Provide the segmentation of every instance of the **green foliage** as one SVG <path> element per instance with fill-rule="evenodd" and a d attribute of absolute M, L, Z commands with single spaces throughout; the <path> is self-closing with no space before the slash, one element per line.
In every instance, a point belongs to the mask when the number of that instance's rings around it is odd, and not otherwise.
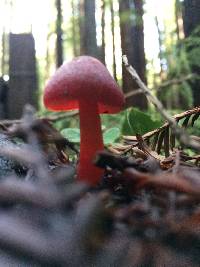
<path fill-rule="evenodd" d="M 182 42 L 170 47 L 170 49 L 165 52 L 166 65 L 167 65 L 166 77 L 163 82 L 172 80 L 183 79 L 188 75 L 191 74 L 191 66 L 186 48 L 183 42 Z M 189 79 L 182 82 L 169 84 L 169 85 L 162 88 L 158 91 L 158 95 L 159 99 L 163 102 L 165 106 L 169 109 L 177 108 L 178 107 L 183 109 L 187 109 L 191 107 L 193 103 L 192 89 L 190 83 Z"/>
<path fill-rule="evenodd" d="M 118 138 L 119 140 L 120 134 L 120 129 L 116 127 L 112 127 L 114 128 L 107 129 L 103 134 L 104 144 L 106 145 L 113 144 Z"/>
<path fill-rule="evenodd" d="M 102 123 L 107 129 L 112 127 L 116 127 L 120 128 L 123 122 L 126 112 L 127 111 L 123 111 L 117 114 L 105 114 L 101 115 L 101 119 Z"/>
<path fill-rule="evenodd" d="M 154 120 L 151 115 L 150 115 L 139 110 L 135 108 L 133 108 L 129 110 L 128 109 L 122 126 L 122 134 L 125 135 L 134 135 L 138 134 L 142 135 L 157 128 L 161 126 L 162 124 L 161 120 Z"/>
<path fill-rule="evenodd" d="M 190 36 L 186 38 L 184 42 L 185 48 L 187 52 L 188 61 L 190 65 L 190 67 L 193 66 L 200 67 L 200 51 L 199 47 L 200 41 L 200 26 L 196 28 Z"/>
<path fill-rule="evenodd" d="M 190 135 L 200 136 L 200 119 L 198 118 L 195 122 L 193 126 L 194 127 L 188 127 L 188 129 L 187 130 Z M 189 125 L 191 123 L 190 121 Z"/>
<path fill-rule="evenodd" d="M 142 135 L 157 128 L 161 126 L 163 122 L 155 111 L 151 111 L 147 113 L 142 112 L 135 108 L 132 108 L 118 114 L 114 115 L 102 115 L 102 127 L 104 143 L 106 145 L 113 144 L 120 139 L 121 134 L 126 135 L 133 135 L 138 134 Z M 58 128 L 62 129 L 61 134 L 70 141 L 79 145 L 80 141 L 80 131 L 78 127 L 77 121 L 76 119 L 75 123 L 71 123 L 72 127 L 70 127 L 70 124 L 65 122 L 65 127 L 63 128 L 57 125 L 57 129 Z M 64 125 L 63 122 L 61 122 L 61 125 Z M 74 119 L 71 120 L 74 121 Z"/>
<path fill-rule="evenodd" d="M 114 128 L 107 129 L 103 134 L 104 144 L 106 145 L 113 144 L 120 136 L 120 129 L 116 127 L 112 127 Z M 66 128 L 61 131 L 61 134 L 70 141 L 74 143 L 80 143 L 80 130 L 77 128 Z"/>
<path fill-rule="evenodd" d="M 65 128 L 67 129 L 63 129 L 61 132 L 61 134 L 71 142 L 76 143 L 80 143 L 80 130 L 77 128 Z"/>
<path fill-rule="evenodd" d="M 173 78 L 178 77 L 181 75 L 187 74 L 191 72 L 190 65 L 188 60 L 187 53 L 185 46 L 181 43 L 178 44 L 173 46 L 172 46 L 169 51 L 166 52 L 166 56 L 168 67 L 167 72 L 168 78 L 172 79 Z"/>
<path fill-rule="evenodd" d="M 190 36 L 173 45 L 166 49 L 165 53 L 163 55 L 166 61 L 166 65 L 167 69 L 166 73 L 166 77 L 163 81 L 167 81 L 175 79 L 180 79 L 184 78 L 192 73 L 192 69 L 195 67 L 200 68 L 200 51 L 199 47 L 200 39 L 200 25 L 193 32 Z M 165 105 L 169 109 L 178 107 L 184 109 L 189 109 L 193 105 L 192 86 L 192 82 L 199 77 L 194 76 L 191 78 L 182 82 L 183 83 L 172 84 L 163 88 L 158 92 L 158 96 Z"/>

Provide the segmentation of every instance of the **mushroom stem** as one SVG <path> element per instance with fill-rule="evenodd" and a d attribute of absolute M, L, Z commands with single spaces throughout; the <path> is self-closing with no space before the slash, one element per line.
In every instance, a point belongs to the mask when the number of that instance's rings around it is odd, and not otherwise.
<path fill-rule="evenodd" d="M 85 181 L 92 185 L 97 184 L 103 174 L 103 170 L 95 166 L 93 163 L 94 158 L 97 152 L 104 149 L 102 134 L 100 117 L 98 109 L 98 104 L 94 102 L 83 101 L 79 101 L 80 128 L 80 135 L 81 139 L 80 148 L 80 156 L 78 170 L 78 180 Z"/>

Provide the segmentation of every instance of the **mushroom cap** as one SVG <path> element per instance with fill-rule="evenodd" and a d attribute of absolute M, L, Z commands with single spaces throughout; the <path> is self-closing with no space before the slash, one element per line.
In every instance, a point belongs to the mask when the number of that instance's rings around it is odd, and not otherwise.
<path fill-rule="evenodd" d="M 89 103 L 98 103 L 99 113 L 115 113 L 119 112 L 123 108 L 125 100 L 123 95 L 120 89 L 104 65 L 100 61 L 95 58 L 88 56 L 80 56 L 67 63 L 64 63 L 55 73 L 47 83 L 44 93 L 44 104 L 48 109 L 56 111 L 70 110 L 79 109 L 79 101 L 81 100 L 87 101 L 89 105 Z"/>

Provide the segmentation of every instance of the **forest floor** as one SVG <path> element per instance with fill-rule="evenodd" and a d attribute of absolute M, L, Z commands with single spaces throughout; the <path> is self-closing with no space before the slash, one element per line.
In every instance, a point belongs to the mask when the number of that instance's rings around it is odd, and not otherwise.
<path fill-rule="evenodd" d="M 104 175 L 96 188 L 77 181 L 75 173 L 76 162 L 69 159 L 68 152 L 73 150 L 78 159 L 78 153 L 73 144 L 67 141 L 51 124 L 48 120 L 36 118 L 29 106 L 20 122 L 9 126 L 1 125 L 1 132 L 10 143 L 0 146 L 1 159 L 9 158 L 14 163 L 13 171 L 8 176 L 2 175 L 0 182 L 0 266 L 97 266 L 101 267 L 172 266 L 200 266 L 200 176 L 199 155 L 189 156 L 181 145 L 170 147 L 172 136 L 168 134 L 167 126 L 156 132 L 164 132 L 163 137 L 154 138 L 154 144 L 145 136 L 140 136 L 125 138 L 122 144 L 100 152 L 96 158 L 95 164 L 100 168 L 104 168 Z M 160 146 L 165 156 L 157 153 Z M 157 150 L 151 147 L 156 144 Z"/>

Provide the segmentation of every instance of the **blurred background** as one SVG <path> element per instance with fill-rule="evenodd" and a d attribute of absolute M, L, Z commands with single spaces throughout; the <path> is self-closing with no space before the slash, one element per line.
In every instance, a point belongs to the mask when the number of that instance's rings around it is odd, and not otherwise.
<path fill-rule="evenodd" d="M 0 77 L 0 119 L 15 119 L 21 117 L 24 104 L 29 103 L 35 106 L 42 113 L 44 109 L 41 99 L 42 92 L 46 81 L 63 62 L 71 60 L 73 57 L 85 54 L 94 56 L 102 61 L 122 88 L 126 97 L 126 107 L 134 106 L 146 111 L 148 107 L 146 99 L 142 94 L 135 94 L 136 86 L 122 64 L 122 55 L 126 54 L 130 63 L 137 71 L 141 78 L 158 97 L 168 109 L 185 109 L 200 105 L 200 81 L 198 77 L 200 70 L 200 0 L 194 0 L 108 0 L 0 0 L 0 7 Z"/>

